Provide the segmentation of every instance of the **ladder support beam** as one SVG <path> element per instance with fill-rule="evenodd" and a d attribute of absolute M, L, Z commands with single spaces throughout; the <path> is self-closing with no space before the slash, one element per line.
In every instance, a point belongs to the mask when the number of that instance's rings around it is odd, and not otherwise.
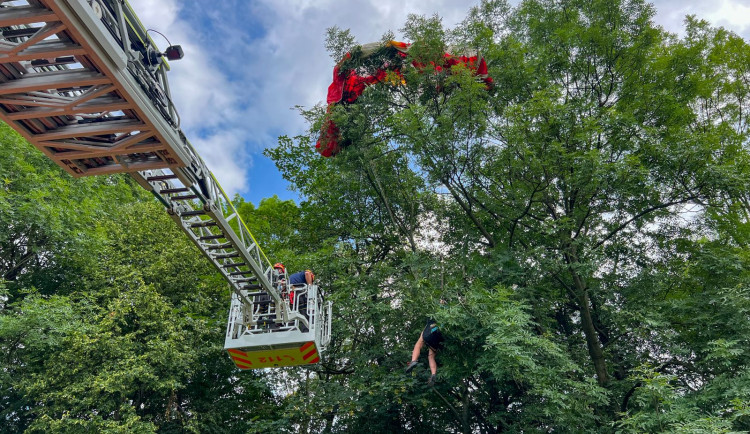
<path fill-rule="evenodd" d="M 55 14 L 51 11 L 44 8 L 28 6 L 20 6 L 20 7 L 0 9 L 0 27 L 5 27 L 27 25 L 42 22 L 51 21 L 56 18 Z"/>
<path fill-rule="evenodd" d="M 49 89 L 56 89 L 79 88 L 86 86 L 105 84 L 112 83 L 109 78 L 97 72 L 72 70 L 68 71 L 63 70 L 49 73 L 39 73 L 15 80 L 10 81 L 0 84 L 0 95 L 29 92 L 34 91 L 43 91 Z"/>
<path fill-rule="evenodd" d="M 34 47 L 25 49 L 18 52 L 6 54 L 0 52 L 0 62 L 6 63 L 11 62 L 15 62 L 30 61 L 40 59 L 45 59 L 69 56 L 78 56 L 85 55 L 86 51 L 78 44 L 61 42 L 50 42 L 46 43 L 40 43 Z"/>

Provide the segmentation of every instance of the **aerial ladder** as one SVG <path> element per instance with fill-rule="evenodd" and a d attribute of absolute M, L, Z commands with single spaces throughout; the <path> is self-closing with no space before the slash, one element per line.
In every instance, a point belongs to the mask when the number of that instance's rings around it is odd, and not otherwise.
<path fill-rule="evenodd" d="M 163 53 L 159 50 L 126 0 L 0 0 L 0 118 L 58 165 L 75 177 L 126 173 L 161 202 L 170 216 L 228 282 L 232 293 L 224 347 L 239 369 L 317 364 L 330 339 L 332 304 L 324 301 L 316 284 L 292 286 L 285 274 L 274 269 L 226 194 L 181 130 L 179 115 L 172 101 L 167 78 L 168 61 L 182 58 L 180 46 L 170 46 Z"/>

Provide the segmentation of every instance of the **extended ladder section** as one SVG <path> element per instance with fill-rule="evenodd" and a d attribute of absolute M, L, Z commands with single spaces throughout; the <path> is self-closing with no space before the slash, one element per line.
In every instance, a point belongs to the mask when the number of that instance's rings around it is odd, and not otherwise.
<path fill-rule="evenodd" d="M 179 116 L 172 102 L 166 73 L 170 67 L 125 0 L 0 0 L 0 117 L 43 153 L 74 177 L 127 173 L 162 202 L 170 215 L 230 284 L 233 294 L 225 346 L 240 369 L 310 363 L 311 356 L 292 363 L 266 363 L 259 360 L 289 359 L 277 351 L 304 348 L 306 356 L 312 347 L 321 352 L 330 338 L 330 302 L 326 307 L 316 287 L 292 288 L 276 273 L 225 193 L 180 129 Z M 306 303 L 302 306 L 288 295 L 299 291 Z M 179 47 L 168 47 L 167 54 L 180 52 Z"/>

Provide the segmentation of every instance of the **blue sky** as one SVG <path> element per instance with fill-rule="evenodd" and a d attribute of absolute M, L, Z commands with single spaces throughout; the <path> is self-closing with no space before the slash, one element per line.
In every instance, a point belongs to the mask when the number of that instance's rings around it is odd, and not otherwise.
<path fill-rule="evenodd" d="M 389 29 L 397 35 L 409 13 L 430 15 L 438 12 L 446 26 L 451 27 L 462 20 L 469 8 L 479 1 L 435 0 L 180 0 L 130 0 L 131 5 L 145 26 L 162 32 L 174 44 L 182 45 L 186 58 L 171 63 L 170 81 L 174 100 L 180 114 L 182 128 L 222 185 L 231 194 L 237 193 L 257 205 L 261 199 L 275 194 L 284 199 L 300 200 L 297 194 L 290 190 L 273 163 L 261 154 L 264 148 L 276 146 L 278 135 L 296 135 L 307 129 L 304 121 L 293 108 L 297 105 L 309 107 L 324 101 L 334 62 L 324 48 L 325 29 L 334 26 L 349 28 L 360 43 L 376 41 Z M 670 31 L 679 33 L 685 14 L 693 14 L 731 30 L 750 40 L 750 0 L 656 0 L 657 23 Z M 151 34 L 161 48 L 167 45 L 159 35 Z"/>

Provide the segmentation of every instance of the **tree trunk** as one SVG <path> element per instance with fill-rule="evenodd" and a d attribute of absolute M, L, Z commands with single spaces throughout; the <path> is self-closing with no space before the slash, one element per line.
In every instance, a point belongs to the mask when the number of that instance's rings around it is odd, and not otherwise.
<path fill-rule="evenodd" d="M 602 347 L 595 328 L 591 314 L 589 297 L 586 291 L 582 291 L 578 301 L 581 315 L 581 322 L 588 348 L 589 354 L 593 362 L 599 385 L 604 386 L 609 380 L 606 367 L 606 362 L 603 353 Z"/>
<path fill-rule="evenodd" d="M 470 406 L 469 393 L 470 393 L 468 389 L 467 380 L 464 380 L 464 383 L 462 387 L 463 396 L 462 397 L 462 414 L 461 420 L 463 433 L 467 434 L 471 434 L 471 428 L 469 414 L 469 404 Z"/>
<path fill-rule="evenodd" d="M 603 386 L 607 384 L 609 379 L 602 347 L 593 319 L 591 311 L 591 303 L 589 298 L 587 285 L 583 278 L 579 275 L 573 265 L 578 263 L 576 248 L 574 246 L 565 254 L 565 258 L 568 265 L 568 269 L 575 285 L 577 300 L 581 318 L 581 324 L 586 340 L 588 351 L 593 363 L 599 386 Z"/>

